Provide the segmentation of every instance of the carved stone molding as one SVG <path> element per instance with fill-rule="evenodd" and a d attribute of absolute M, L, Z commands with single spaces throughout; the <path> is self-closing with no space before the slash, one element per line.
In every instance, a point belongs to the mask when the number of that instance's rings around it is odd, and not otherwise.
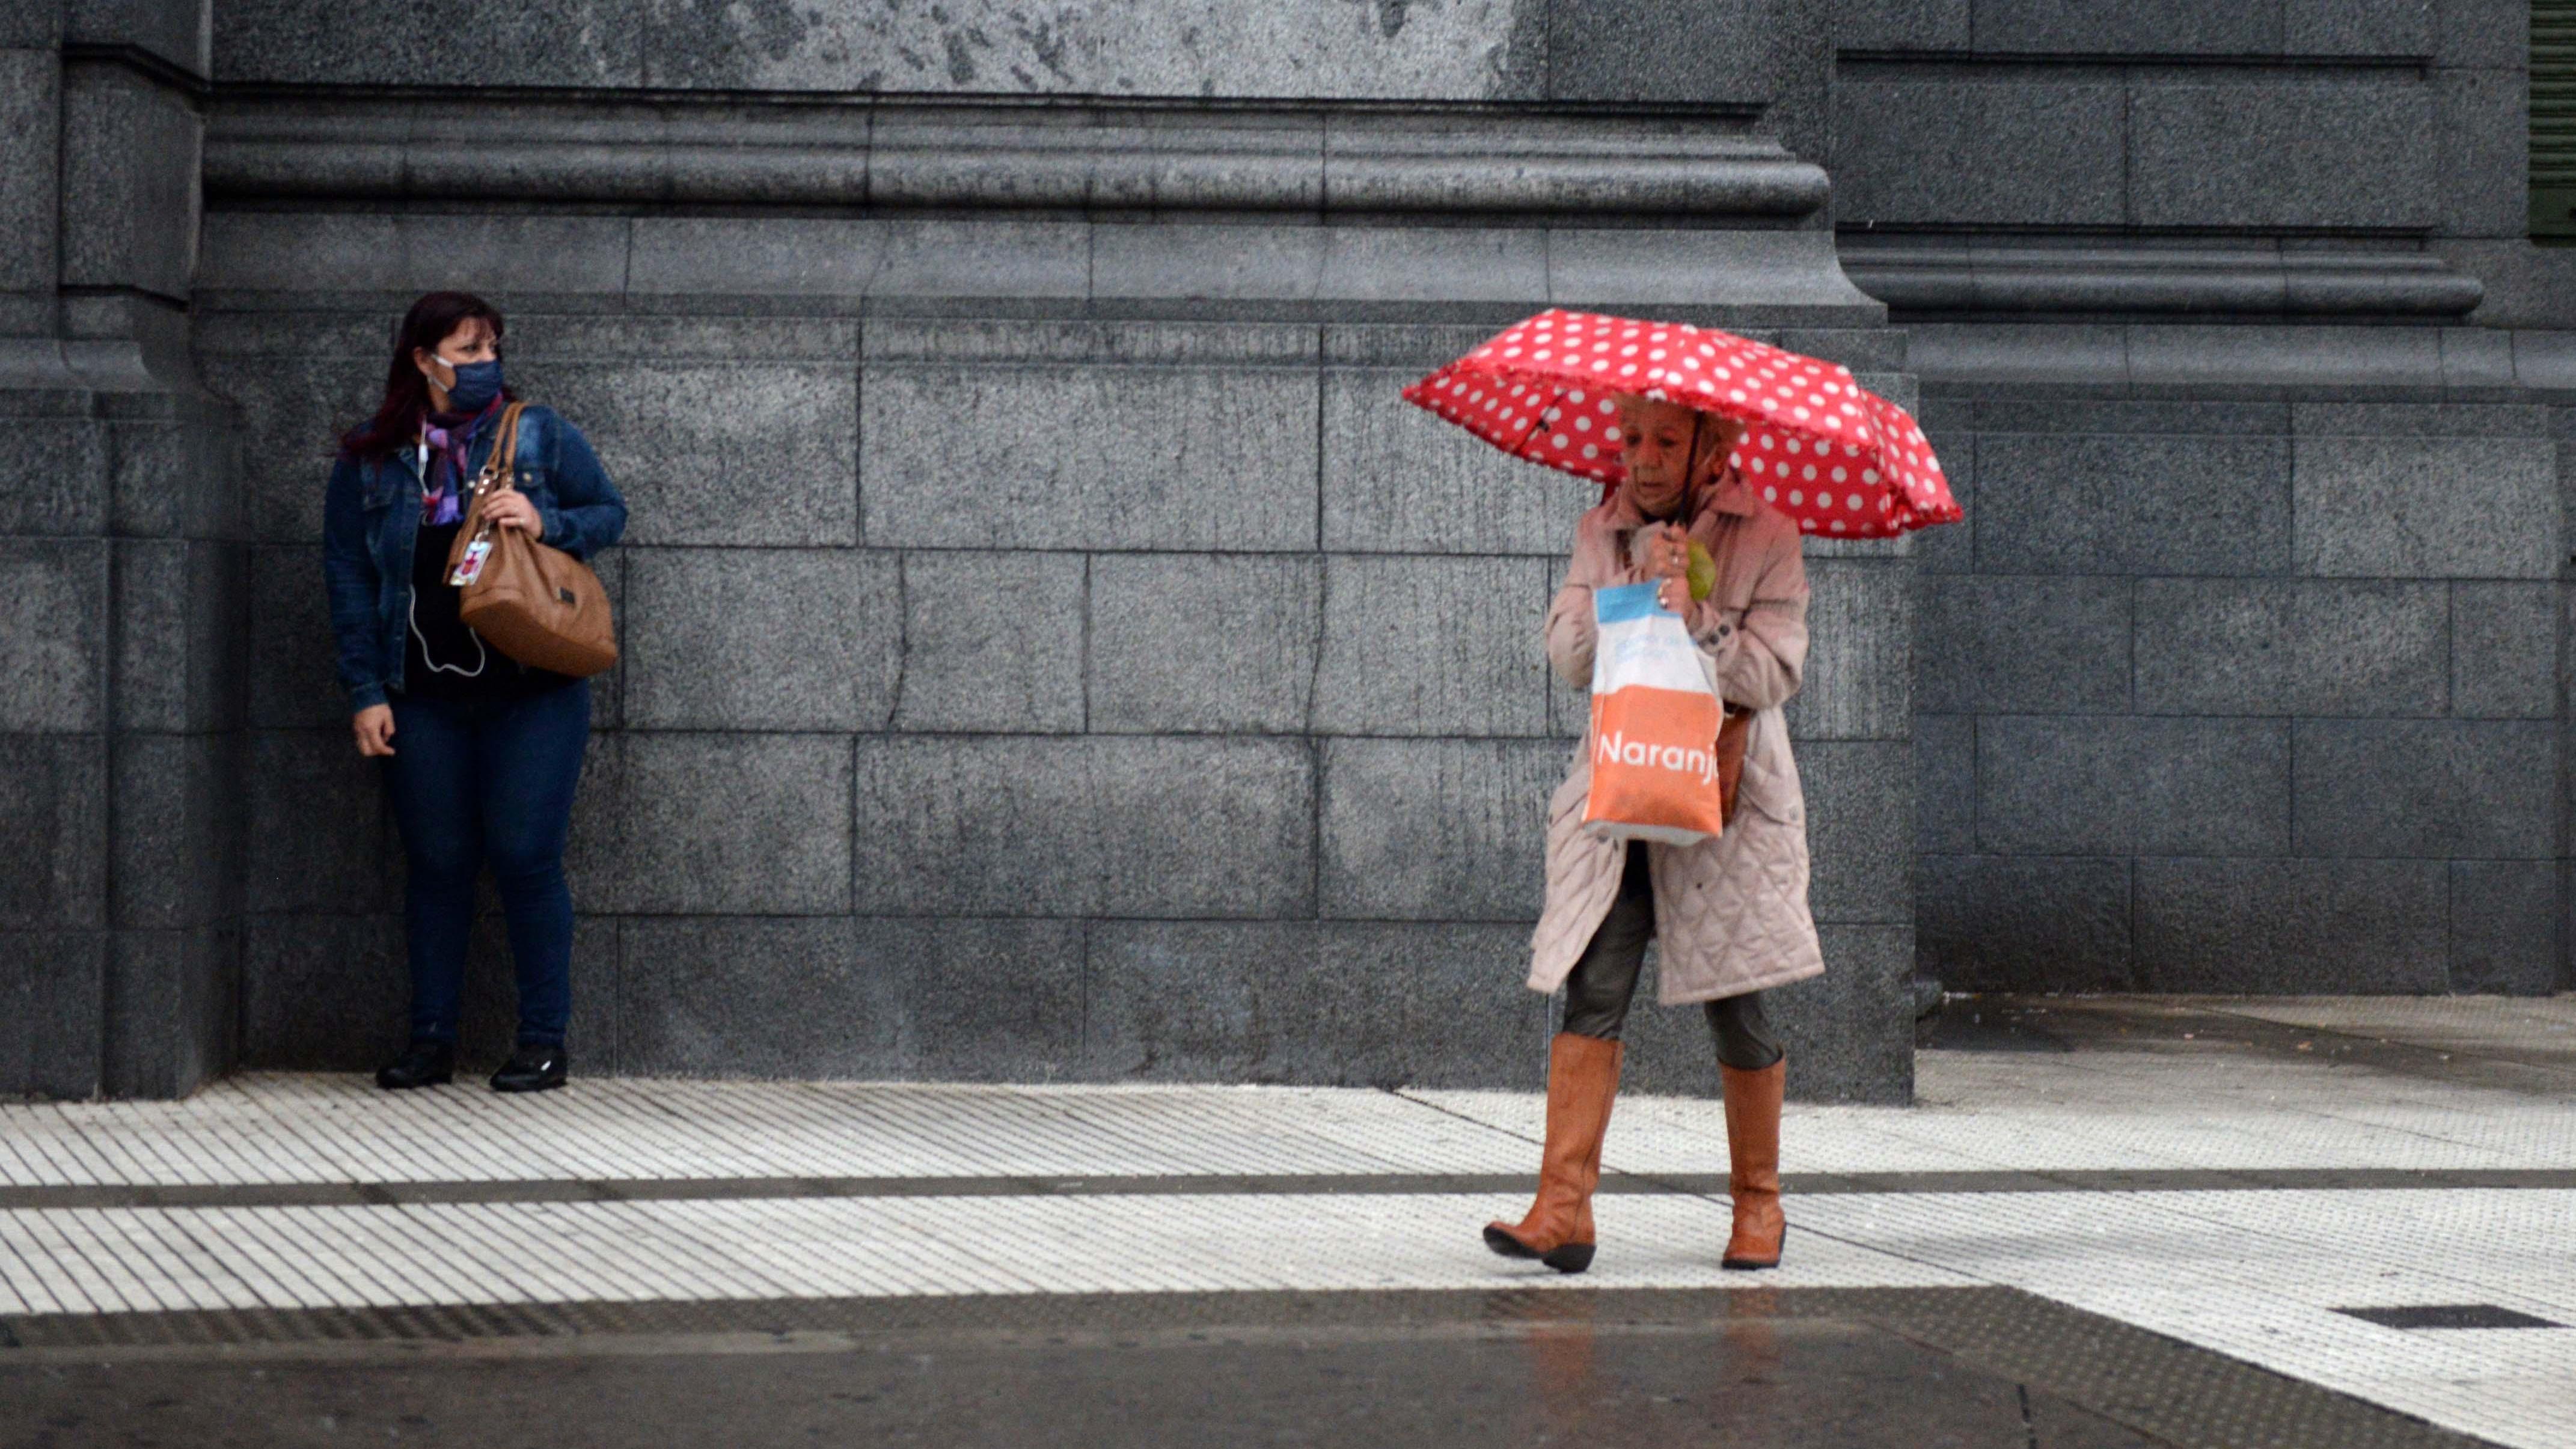
<path fill-rule="evenodd" d="M 2181 317 L 2297 319 L 2336 317 L 2437 318 L 2465 316 L 2481 302 L 2483 286 L 2438 256 L 2416 251 L 2306 251 L 2254 242 L 2192 247 L 2110 242 L 2094 245 L 1999 245 L 1970 240 L 1878 241 L 1846 232 L 1841 245 L 1843 264 L 1856 283 L 1903 319 L 2029 318 L 2043 314 L 2083 317 Z"/>
<path fill-rule="evenodd" d="M 1671 117 L 1514 108 L 1283 106 L 1179 109 L 1071 103 L 982 105 L 722 99 L 590 100 L 491 99 L 387 100 L 303 93 L 218 94 L 209 119 L 205 188 L 214 205 L 328 201 L 830 208 L 869 211 L 1216 214 L 1578 219 L 1587 225 L 1782 226 L 1817 216 L 1828 197 L 1827 175 L 1736 117 Z"/>

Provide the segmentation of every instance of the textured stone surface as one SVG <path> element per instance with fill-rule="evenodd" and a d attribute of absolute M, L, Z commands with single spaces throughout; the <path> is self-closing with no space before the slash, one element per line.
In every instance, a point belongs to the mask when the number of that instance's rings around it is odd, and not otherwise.
<path fill-rule="evenodd" d="M 1765 993 L 1765 1008 L 1791 1057 L 1787 1094 L 1802 1101 L 1910 1103 L 1913 1089 L 1913 1038 L 1907 983 L 1915 967 L 1915 928 L 1910 925 L 1823 925 L 1818 929 L 1828 968 L 1823 975 Z"/>
<path fill-rule="evenodd" d="M 249 743 L 246 905 L 253 912 L 365 913 L 399 908 L 401 849 L 383 784 L 381 763 L 359 757 L 346 726 L 337 729 L 252 732 Z"/>
<path fill-rule="evenodd" d="M 94 540 L 0 539 L 0 637 L 9 640 L 13 662 L 0 689 L 0 731 L 68 732 L 104 728 L 108 643 L 108 549 Z"/>
<path fill-rule="evenodd" d="M 1088 561 L 1080 555 L 916 551 L 904 557 L 901 693 L 893 717 L 896 728 L 911 731 L 1078 732 L 1085 724 L 1085 649 Z"/>
<path fill-rule="evenodd" d="M 1918 580 L 1914 697 L 1917 710 L 1936 713 L 2033 712 L 2115 713 L 2127 711 L 2131 702 L 2130 655 L 2131 584 L 2120 578 L 1927 575 Z"/>
<path fill-rule="evenodd" d="M 622 216 L 499 213 L 464 222 L 453 214 L 353 214 L 243 213 L 217 209 L 208 215 L 196 281 L 198 290 L 274 292 L 312 289 L 373 296 L 386 313 L 367 329 L 365 352 L 376 354 L 408 299 L 431 289 L 474 290 L 518 318 L 563 304 L 586 310 L 623 289 L 628 274 L 630 223 Z M 382 355 L 368 358 L 376 390 L 383 386 Z"/>
<path fill-rule="evenodd" d="M 624 1071 L 691 1076 L 889 1077 L 900 1075 L 907 960 L 884 949 L 851 917 L 637 917 L 626 921 L 617 1008 Z"/>
<path fill-rule="evenodd" d="M 234 544 L 154 539 L 120 541 L 115 547 L 116 586 L 113 679 L 120 728 L 158 730 L 230 730 L 242 725 L 249 636 L 247 550 Z"/>
<path fill-rule="evenodd" d="M 150 395 L 140 405 L 103 407 L 112 528 L 126 536 L 235 540 L 247 535 L 249 511 L 241 489 L 238 442 L 228 411 L 206 398 Z M 64 460 L 85 465 L 76 445 Z"/>
<path fill-rule="evenodd" d="M 2321 994 L 2442 991 L 2446 985 L 2446 867 L 2438 861 L 2279 859 L 2252 861 L 2142 859 L 2136 865 L 2138 983 L 2147 990 L 2177 992 Z"/>
<path fill-rule="evenodd" d="M 635 221 L 627 285 L 630 293 L 682 296 L 709 292 L 764 298 L 790 297 L 851 298 L 863 295 L 884 259 L 888 224 L 878 219 L 762 216 L 758 217 L 643 217 Z"/>
<path fill-rule="evenodd" d="M 1390 23 L 1384 11 L 1317 0 L 1248 8 L 1211 0 L 1174 0 L 1140 16 L 1054 0 L 1031 6 L 974 3 L 920 10 L 838 0 L 791 10 L 713 10 L 675 0 L 651 0 L 633 7 L 648 44 L 642 55 L 647 84 L 694 89 L 1107 94 L 1242 98 L 1301 95 L 1468 101 L 1528 91 L 1529 80 L 1514 80 L 1512 8 L 1480 4 L 1408 9 Z"/>
<path fill-rule="evenodd" d="M 2531 134 L 2530 77 L 2520 69 L 2436 71 L 2430 80 L 2439 146 L 2436 156 L 2441 221 L 2446 232 L 2479 237 L 2517 237 L 2529 235 L 2530 189 L 2526 171 Z"/>
<path fill-rule="evenodd" d="M 2430 92 L 2420 82 L 2357 82 L 2339 85 L 2143 84 L 2131 88 L 2126 130 L 2131 223 L 2156 226 L 2263 227 L 2424 227 L 2437 220 L 2439 180 L 2432 150 L 2414 141 L 2433 132 L 2438 121 Z M 2381 183 L 2357 188 L 2351 178 L 2369 174 Z"/>
<path fill-rule="evenodd" d="M 547 0 L 532 5 L 513 0 L 480 0 L 443 12 L 396 10 L 370 15 L 365 25 L 350 24 L 348 12 L 324 0 L 247 0 L 217 7 L 213 38 L 214 67 L 218 80 L 302 83 L 401 83 L 452 65 L 454 35 L 466 30 L 482 38 L 486 53 L 474 73 L 488 84 L 634 86 L 643 81 L 644 6 L 624 0 L 604 5 L 595 0 Z"/>
<path fill-rule="evenodd" d="M 1234 555 L 1111 554 L 1091 557 L 1087 692 L 1089 729 L 1101 733 L 1302 733 L 1310 719 L 1321 628 L 1323 561 L 1311 558 Z"/>
<path fill-rule="evenodd" d="M 570 362 L 549 357 L 513 372 L 527 375 L 532 395 L 556 407 L 582 429 L 630 506 L 627 543 L 845 545 L 857 542 L 857 380 L 850 365 L 751 359 Z"/>
<path fill-rule="evenodd" d="M 212 388 L 229 400 L 240 420 L 239 435 L 252 527 L 263 542 L 320 542 L 324 501 L 337 438 L 371 414 L 384 386 L 384 359 L 267 357 L 256 354 L 207 354 L 200 358 Z"/>
<path fill-rule="evenodd" d="M 2143 579 L 2137 587 L 2136 684 L 2139 709 L 2163 715 L 2440 715 L 2449 703 L 2451 674 L 2450 597 L 2441 583 L 2319 580 Z"/>
<path fill-rule="evenodd" d="M 252 916 L 245 927 L 242 971 L 240 1064 L 244 1069 L 372 1070 L 401 1049 L 407 1036 L 408 980 L 400 918 L 395 915 L 300 913 Z"/>
<path fill-rule="evenodd" d="M 336 649 L 318 545 L 259 546 L 249 551 L 249 620 L 247 710 L 251 725 L 268 728 L 335 725 L 348 718 L 347 698 L 336 676 Z M 620 620 L 626 647 L 631 647 L 632 620 Z"/>
<path fill-rule="evenodd" d="M 1970 48 L 1972 0 L 1841 0 L 1833 7 L 1838 44 L 1845 50 L 1870 52 L 1962 50 Z"/>
<path fill-rule="evenodd" d="M 2309 436 L 2298 439 L 2294 475 L 2294 552 L 2299 572 L 2322 575 L 2427 578 L 2554 578 L 2558 561 L 2554 529 L 2533 522 L 2557 517 L 2557 486 L 2553 449 L 2541 439 Z"/>
<path fill-rule="evenodd" d="M 238 734 L 124 735 L 116 742 L 112 793 L 117 827 L 113 838 L 111 919 L 118 927 L 152 929 L 211 927 L 232 919 L 241 911 L 244 741 Z"/>
<path fill-rule="evenodd" d="M 851 744 L 847 737 L 797 734 L 663 734 L 639 732 L 593 740 L 586 764 L 566 862 L 576 899 L 585 909 L 635 913 L 826 914 L 850 909 Z"/>
<path fill-rule="evenodd" d="M 1547 93 L 1554 100 L 1707 104 L 1712 101 L 1767 101 L 1779 81 L 1770 60 L 1784 23 L 1778 7 L 1755 0 L 1555 0 L 1548 6 Z"/>
<path fill-rule="evenodd" d="M 1083 1053 L 1088 1016 L 1088 931 L 1094 928 L 1067 921 L 970 919 L 896 920 L 862 918 L 857 925 L 863 947 L 900 966 L 907 993 L 902 1042 L 904 1068 L 910 1075 L 938 1079 L 1050 1080 L 1087 1074 Z"/>
<path fill-rule="evenodd" d="M 0 838 L 11 843 L 0 855 L 0 929 L 32 932 L 106 926 L 109 800 L 107 752 L 103 741 L 93 736 L 0 734 Z"/>
<path fill-rule="evenodd" d="M 1916 879 L 1918 966 L 1948 989 L 1972 991 L 2115 991 L 2132 989 L 2131 866 L 2127 859 L 1928 855 L 1921 858 Z"/>
<path fill-rule="evenodd" d="M 119 68 L 82 67 L 66 71 L 61 121 L 63 214 L 60 237 L 62 280 L 66 286 L 131 287 L 169 299 L 185 298 L 189 290 L 199 193 L 197 164 L 203 120 L 181 95 L 145 77 Z"/>
<path fill-rule="evenodd" d="M 1909 224 L 1971 223 L 2037 226 L 2118 225 L 2124 217 L 2124 89 L 2117 85 L 1846 81 L 1835 86 L 1837 214 L 1842 223 Z M 2012 155 L 2010 168 L 1980 167 L 1976 157 Z"/>
<path fill-rule="evenodd" d="M 2544 858 L 2555 854 L 2553 788 L 2556 770 L 2556 731 L 2546 723 L 2514 721 L 2302 720 L 2297 723 L 2294 810 L 2298 853 L 2318 856 Z"/>
<path fill-rule="evenodd" d="M 1904 559 L 1816 558 L 1805 562 L 1811 591 L 1808 618 L 1810 644 L 1799 692 L 1785 711 L 1793 735 L 1802 740 L 1884 740 L 1905 738 L 1910 720 L 1914 634 L 1913 570 Z"/>
<path fill-rule="evenodd" d="M 109 492 L 106 431 L 90 420 L 31 417 L 0 417 L 0 530 L 12 534 L 74 535 L 101 532 L 108 516 Z M 0 219 L 0 235 L 27 236 Z M 0 152 L 0 166 L 6 166 L 6 152 Z"/>
<path fill-rule="evenodd" d="M 2558 585 L 2543 583 L 2462 583 L 2451 585 L 2451 712 L 2467 717 L 2538 718 L 2552 715 L 2556 694 Z"/>
<path fill-rule="evenodd" d="M 2560 863 L 2545 861 L 2453 861 L 2449 867 L 2449 989 L 2455 992 L 2545 995 L 2560 990 L 2565 978 L 2562 955 Z"/>
<path fill-rule="evenodd" d="M 0 50 L 0 234 L 13 240 L 0 259 L 0 289 L 22 292 L 52 287 L 58 276 L 60 76 L 58 53 L 49 47 Z"/>
<path fill-rule="evenodd" d="M 1085 1062 L 1092 1075 L 1114 1078 L 1272 1082 L 1341 1082 L 1344 1069 L 1338 1034 L 1329 1027 L 1362 985 L 1349 958 L 1327 956 L 1316 925 L 1307 921 L 1265 921 L 1244 923 L 1106 922 L 1094 927 L 1086 972 L 1092 1006 Z"/>
<path fill-rule="evenodd" d="M 0 974 L 0 1095 L 26 1095 L 42 1098 L 85 1100 L 99 1093 L 104 1062 L 100 1051 L 108 935 L 90 931 L 0 931 L 0 956 L 22 968 Z"/>
<path fill-rule="evenodd" d="M 1535 559 L 1336 555 L 1325 561 L 1323 642 L 1315 685 L 1314 728 L 1328 734 L 1535 736 L 1547 732 L 1547 666 L 1539 634 L 1551 594 L 1551 566 Z"/>
<path fill-rule="evenodd" d="M 1925 854 L 1969 854 L 1975 850 L 1976 796 L 1975 739 L 1979 721 L 1974 715 L 1916 715 L 1914 722 L 1913 746 L 1916 763 L 1916 813 L 1918 849 Z"/>
<path fill-rule="evenodd" d="M 237 928 L 209 926 L 190 929 L 118 932 L 110 942 L 105 981 L 106 1027 L 103 1036 L 101 1093 L 116 1098 L 174 1098 L 186 1096 L 231 1065 L 235 1055 L 241 938 Z"/>
<path fill-rule="evenodd" d="M 862 397 L 861 494 L 869 543 L 918 547 L 1296 550 L 1315 546 L 1316 376 L 1311 371 L 1162 367 L 964 367 L 871 363 Z M 1214 479 L 1224 479 L 1222 499 L 1209 493 Z"/>
<path fill-rule="evenodd" d="M 2110 718 L 1987 716 L 1977 724 L 1978 788 L 1976 827 L 1979 849 L 2000 854 L 2121 855 L 2143 854 L 2274 855 L 2288 849 L 2291 829 L 2291 734 L 2285 721 L 2139 717 Z"/>
<path fill-rule="evenodd" d="M 1336 739 L 1321 745 L 1320 908 L 1326 918 L 1536 921 L 1542 901 L 1546 801 L 1566 775 L 1568 751 L 1557 741 Z"/>
<path fill-rule="evenodd" d="M 2227 0 L 2178 0 L 2153 8 L 2062 0 L 1974 0 L 1974 48 L 1990 52 L 2092 55 L 2132 53 L 2257 55 L 2280 50 L 2283 20 L 2279 6 L 2237 4 Z"/>
<path fill-rule="evenodd" d="M 1137 921 L 1096 923 L 1090 931 L 1088 1075 L 1116 1078 L 1369 1085 L 1509 1084 L 1534 1088 L 1544 1076 L 1547 999 L 1523 988 L 1527 932 L 1508 925 L 1277 922 L 1213 923 Z"/>
<path fill-rule="evenodd" d="M 2419 58 L 2434 55 L 2435 0 L 2291 0 L 2286 0 L 2283 12 L 2283 50 L 2288 54 Z"/>
<path fill-rule="evenodd" d="M 1576 519 L 1600 497 L 1589 482 L 1515 461 L 1481 439 L 1399 399 L 1401 389 L 1429 371 L 1425 369 L 1336 369 L 1325 372 L 1322 385 L 1323 547 L 1338 551 L 1562 555 L 1570 551 Z M 1469 335 L 1452 340 L 1459 352 L 1482 339 Z"/>
<path fill-rule="evenodd" d="M 628 551 L 622 632 L 626 724 L 638 729 L 853 730 L 881 728 L 892 709 L 903 656 L 904 624 L 899 566 L 893 555 L 854 550 L 700 549 L 640 548 Z"/>
<path fill-rule="evenodd" d="M 1914 756 L 1904 741 L 1817 741 L 1799 745 L 1798 764 L 1808 811 L 1807 826 L 1812 863 L 1809 899 L 1814 918 L 1823 923 L 1912 925 L 1915 911 L 1912 893 Z"/>
<path fill-rule="evenodd" d="M 1310 745 L 1290 740 L 1126 737 L 894 737 L 858 741 L 856 903 L 862 912 L 903 914 L 1214 917 L 1295 916 L 1313 911 L 1313 764 Z"/>
<path fill-rule="evenodd" d="M 2132 434 L 2082 436 L 1983 433 L 1977 443 L 1975 566 L 1988 573 L 2274 574 L 2287 572 L 2290 559 L 2290 448 L 2287 438 Z"/>
<path fill-rule="evenodd" d="M 2531 36 L 2529 0 L 2437 0 L 2435 58 L 2440 65 L 2461 67 L 2516 68 L 2528 67 Z"/>

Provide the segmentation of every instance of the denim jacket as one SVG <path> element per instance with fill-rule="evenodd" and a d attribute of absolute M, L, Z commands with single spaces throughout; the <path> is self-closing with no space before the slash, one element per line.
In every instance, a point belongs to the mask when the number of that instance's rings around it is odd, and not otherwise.
<path fill-rule="evenodd" d="M 339 459 L 331 474 L 325 501 L 323 563 L 337 651 L 337 672 L 354 713 L 386 702 L 387 690 L 402 688 L 414 558 L 424 486 L 415 449 L 402 448 L 381 460 Z M 542 524 L 541 541 L 584 560 L 617 542 L 625 524 L 627 508 L 582 433 L 549 408 L 531 405 L 522 413 L 516 444 L 517 489 L 533 504 Z M 479 473 L 493 444 L 486 437 L 468 454 L 467 478 Z"/>

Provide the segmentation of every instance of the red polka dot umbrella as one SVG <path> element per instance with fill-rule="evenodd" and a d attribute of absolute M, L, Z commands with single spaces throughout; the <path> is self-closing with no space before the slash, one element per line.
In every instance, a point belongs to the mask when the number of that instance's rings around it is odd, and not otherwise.
<path fill-rule="evenodd" d="M 1602 482 L 1605 492 L 1624 480 L 1615 394 L 1672 402 L 1740 421 L 1746 430 L 1730 460 L 1757 493 L 1811 534 L 1884 538 L 1962 517 L 1920 426 L 1904 409 L 1859 387 L 1848 368 L 1714 329 L 1552 309 L 1527 319 L 1404 390 L 1404 398 L 1472 432 L 1512 455 Z"/>

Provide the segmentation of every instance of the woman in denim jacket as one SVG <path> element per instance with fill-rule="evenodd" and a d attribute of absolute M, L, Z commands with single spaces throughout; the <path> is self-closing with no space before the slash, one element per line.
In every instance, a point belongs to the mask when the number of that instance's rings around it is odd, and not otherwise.
<path fill-rule="evenodd" d="M 535 1091 L 564 1084 L 573 912 L 562 861 L 590 720 L 589 683 L 521 665 L 488 646 L 459 619 L 459 591 L 447 583 L 445 563 L 460 526 L 470 481 L 488 461 L 496 423 L 510 395 L 502 383 L 502 315 L 475 296 L 444 291 L 420 298 L 399 326 L 382 404 L 369 422 L 346 435 L 327 487 L 323 561 L 342 683 L 348 693 L 359 754 L 382 759 L 408 863 L 406 938 L 413 991 L 408 1049 L 376 1078 L 388 1090 L 452 1080 L 463 970 L 479 869 L 490 862 L 504 907 L 518 990 L 517 1050 L 491 1081 L 497 1091 Z M 516 448 L 517 487 L 486 504 L 493 520 L 584 559 L 615 543 L 627 509 L 581 433 L 546 407 L 523 410 Z"/>

